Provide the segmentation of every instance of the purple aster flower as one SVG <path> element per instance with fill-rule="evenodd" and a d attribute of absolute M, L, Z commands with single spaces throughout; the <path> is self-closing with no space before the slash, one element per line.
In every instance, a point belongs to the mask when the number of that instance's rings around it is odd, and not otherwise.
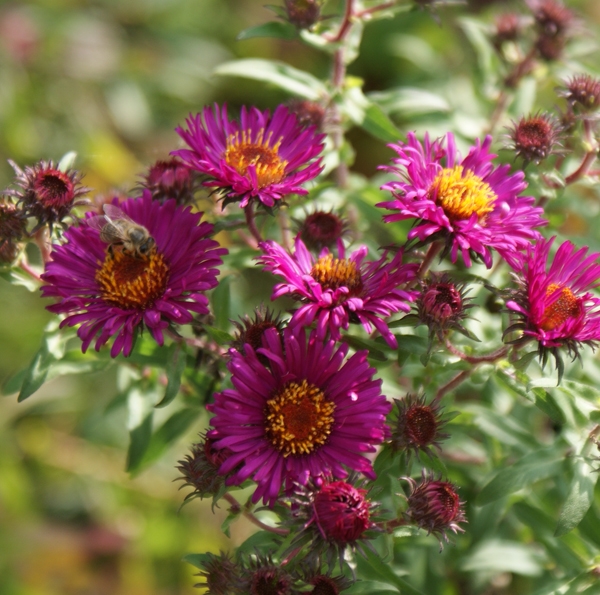
<path fill-rule="evenodd" d="M 333 340 L 322 341 L 313 331 L 307 341 L 304 328 L 284 329 L 283 346 L 278 331 L 269 328 L 263 334 L 263 347 L 256 351 L 247 343 L 244 348 L 245 356 L 233 349 L 228 365 L 234 388 L 215 395 L 215 402 L 207 407 L 215 414 L 210 423 L 215 429 L 208 434 L 214 441 L 214 448 L 227 448 L 232 452 L 220 468 L 221 474 L 233 473 L 225 482 L 230 485 L 236 485 L 251 477 L 258 485 L 252 499 L 256 502 L 261 499 L 272 506 L 283 486 L 290 490 L 295 483 L 305 485 L 309 479 L 325 475 L 343 479 L 349 475 L 345 467 L 361 472 L 370 478 L 375 478 L 371 463 L 363 454 L 375 451 L 375 445 L 382 443 L 388 432 L 384 419 L 392 406 L 381 393 L 381 380 L 372 379 L 375 371 L 367 362 L 367 351 L 358 352 L 343 362 L 349 348 L 345 345 L 337 346 Z M 268 366 L 261 361 L 259 354 L 269 359 Z"/>
<path fill-rule="evenodd" d="M 254 197 L 267 207 L 273 207 L 277 201 L 290 194 L 308 194 L 301 185 L 317 176 L 322 171 L 321 160 L 313 160 L 322 152 L 324 135 L 315 134 L 315 127 L 304 128 L 285 106 L 278 106 L 271 118 L 269 110 L 262 112 L 254 107 L 247 109 L 243 106 L 239 122 L 229 120 L 226 107 L 219 108 L 216 104 L 213 109 L 206 107 L 201 114 L 189 117 L 186 122 L 189 129 L 177 128 L 178 133 L 191 149 L 178 150 L 173 152 L 192 168 L 210 177 L 204 184 L 209 187 L 223 190 L 227 202 L 240 200 L 240 206 L 245 207 Z"/>
<path fill-rule="evenodd" d="M 521 320 L 509 328 L 507 332 L 522 331 L 522 337 L 517 343 L 533 339 L 538 340 L 542 356 L 546 348 L 551 350 L 564 346 L 576 356 L 578 343 L 591 343 L 600 339 L 600 298 L 592 295 L 589 290 L 600 286 L 600 253 L 588 253 L 587 247 L 578 250 L 569 240 L 561 244 L 549 266 L 548 262 L 550 250 L 555 238 L 539 242 L 529 249 L 515 275 L 520 287 L 512 293 L 512 299 L 507 302 L 507 307 L 520 315 Z"/>
<path fill-rule="evenodd" d="M 221 264 L 221 256 L 227 252 L 209 237 L 214 226 L 206 222 L 200 223 L 202 214 L 178 206 L 173 199 L 162 203 L 152 200 L 150 191 L 145 191 L 142 198 L 126 200 L 113 207 L 115 213 L 122 209 L 123 219 L 116 222 L 120 226 L 127 221 L 154 240 L 139 245 L 137 252 L 123 242 L 123 246 L 100 239 L 104 232 L 93 224 L 99 220 L 108 223 L 103 218 L 90 216 L 65 232 L 66 243 L 55 247 L 42 279 L 47 283 L 42 288 L 43 296 L 58 298 L 58 303 L 48 307 L 51 312 L 68 315 L 60 325 L 79 326 L 77 334 L 83 342 L 82 351 L 86 351 L 93 340 L 97 351 L 115 334 L 110 356 L 115 357 L 122 351 L 126 357 L 130 354 L 138 332 L 145 326 L 160 346 L 164 343 L 163 331 L 171 324 L 186 324 L 192 321 L 193 313 L 208 314 L 208 300 L 203 293 L 217 285 L 217 266 Z"/>
<path fill-rule="evenodd" d="M 523 172 L 509 174 L 509 165 L 494 167 L 491 162 L 496 155 L 490 153 L 491 137 L 487 136 L 482 145 L 479 140 L 464 159 L 458 153 L 453 135 L 449 133 L 443 138 L 431 142 L 427 134 L 422 145 L 412 133 L 408 133 L 408 142 L 390 146 L 400 155 L 393 160 L 394 165 L 380 167 L 399 176 L 401 180 L 395 180 L 382 186 L 382 190 L 390 190 L 394 197 L 392 201 L 381 202 L 378 206 L 398 212 L 384 216 L 384 221 L 391 222 L 412 219 L 418 220 L 407 236 L 409 240 L 417 239 L 422 242 L 443 239 L 454 263 L 460 250 L 466 266 L 471 266 L 472 255 L 478 255 L 489 269 L 493 263 L 490 248 L 495 249 L 511 266 L 515 265 L 519 250 L 525 249 L 531 241 L 542 237 L 533 229 L 546 223 L 541 217 L 542 209 L 533 206 L 535 198 L 518 196 L 526 187 Z"/>
<path fill-rule="evenodd" d="M 409 312 L 411 303 L 416 297 L 418 292 L 399 288 L 415 279 L 418 264 L 402 264 L 402 251 L 397 252 L 389 262 L 386 253 L 377 261 L 363 261 L 367 253 L 367 247 L 363 245 L 346 258 L 343 244 L 338 242 L 338 257 L 334 256 L 327 248 L 322 250 L 317 260 L 308 250 L 299 237 L 295 240 L 295 252 L 291 255 L 275 242 L 269 241 L 260 244 L 264 254 L 257 259 L 264 265 L 265 269 L 283 277 L 286 281 L 275 286 L 272 300 L 288 293 L 304 302 L 294 313 L 289 326 L 308 326 L 316 320 L 318 336 L 323 339 L 329 329 L 332 339 L 340 339 L 340 328 L 348 329 L 350 322 L 360 322 L 368 333 L 376 329 L 393 349 L 398 348 L 396 339 L 382 318 L 400 311 Z"/>

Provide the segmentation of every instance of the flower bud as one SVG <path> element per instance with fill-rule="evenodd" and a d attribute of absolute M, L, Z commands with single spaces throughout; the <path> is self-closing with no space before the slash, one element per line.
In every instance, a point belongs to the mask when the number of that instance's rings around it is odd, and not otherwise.
<path fill-rule="evenodd" d="M 285 7 L 289 21 L 299 29 L 310 29 L 313 25 L 317 23 L 320 17 L 320 13 L 322 4 L 322 0 L 285 0 Z"/>
<path fill-rule="evenodd" d="M 19 242 L 23 239 L 26 234 L 26 216 L 16 205 L 6 198 L 0 198 L 0 264 L 10 264 L 15 260 L 20 250 Z"/>
<path fill-rule="evenodd" d="M 405 514 L 408 519 L 421 528 L 427 530 L 428 534 L 434 534 L 440 542 L 440 546 L 443 547 L 440 536 L 448 543 L 447 531 L 465 532 L 458 524 L 466 521 L 463 509 L 464 503 L 460 501 L 454 485 L 445 481 L 435 480 L 424 473 L 419 485 L 413 478 L 404 478 L 409 482 L 411 491 L 407 499 L 408 508 Z"/>
<path fill-rule="evenodd" d="M 176 158 L 172 158 L 165 161 L 160 160 L 154 163 L 148 170 L 141 183 L 141 187 L 149 189 L 154 200 L 163 201 L 169 199 L 175 199 L 178 204 L 185 205 L 194 202 L 194 195 L 199 186 L 199 177 L 197 173 Z"/>
<path fill-rule="evenodd" d="M 324 248 L 332 248 L 338 244 L 347 231 L 347 226 L 345 221 L 332 212 L 327 212 L 319 210 L 307 215 L 304 221 L 295 221 L 298 226 L 298 234 L 307 247 L 312 250 L 319 252 Z"/>
<path fill-rule="evenodd" d="M 572 110 L 578 113 L 588 113 L 596 111 L 600 106 L 600 79 L 584 74 L 582 75 L 576 75 L 564 83 L 564 87 L 558 90 L 558 94 L 566 99 L 569 106 Z"/>
<path fill-rule="evenodd" d="M 509 147 L 514 151 L 517 157 L 521 157 L 526 163 L 533 162 L 537 164 L 548 157 L 551 153 L 556 152 L 556 148 L 560 146 L 558 139 L 562 130 L 557 120 L 552 116 L 546 113 L 540 113 L 524 117 L 517 123 L 513 123 L 513 127 L 510 134 L 511 144 Z"/>

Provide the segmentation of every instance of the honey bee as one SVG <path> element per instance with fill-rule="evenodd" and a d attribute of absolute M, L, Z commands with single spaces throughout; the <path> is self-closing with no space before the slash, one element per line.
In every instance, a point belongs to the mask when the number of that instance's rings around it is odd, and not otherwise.
<path fill-rule="evenodd" d="M 103 204 L 104 216 L 96 216 L 87 220 L 88 225 L 100 231 L 100 239 L 108 245 L 108 251 L 111 256 L 117 251 L 131 257 L 141 259 L 148 255 L 155 246 L 155 241 L 146 228 L 136 223 L 119 208 L 111 204 Z"/>

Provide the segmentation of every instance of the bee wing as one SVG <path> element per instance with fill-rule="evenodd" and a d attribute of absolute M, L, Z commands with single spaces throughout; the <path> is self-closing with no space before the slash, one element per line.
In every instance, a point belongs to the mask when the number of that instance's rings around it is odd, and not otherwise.
<path fill-rule="evenodd" d="M 119 220 L 124 220 L 137 225 L 136 223 L 117 206 L 109 203 L 110 204 L 104 204 L 103 207 L 106 219 L 111 222 Z"/>
<path fill-rule="evenodd" d="M 91 217 L 84 220 L 88 226 L 101 232 L 108 222 L 106 217 L 102 215 L 98 215 Z"/>

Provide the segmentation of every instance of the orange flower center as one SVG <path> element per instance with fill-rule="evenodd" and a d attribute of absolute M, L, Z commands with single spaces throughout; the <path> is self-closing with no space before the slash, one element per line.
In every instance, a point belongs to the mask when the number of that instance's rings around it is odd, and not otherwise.
<path fill-rule="evenodd" d="M 348 288 L 351 296 L 359 295 L 362 290 L 363 286 L 360 270 L 358 269 L 353 261 L 346 259 L 334 259 L 330 253 L 318 259 L 318 260 L 313 266 L 310 273 L 311 277 L 319 283 L 323 289 L 329 289 L 334 290 L 344 286 Z"/>
<path fill-rule="evenodd" d="M 445 168 L 435 178 L 430 189 L 430 194 L 443 209 L 449 220 L 461 220 L 468 219 L 475 213 L 479 219 L 493 210 L 493 204 L 497 196 L 490 186 L 470 170 L 464 171 L 462 166 L 457 166 L 453 168 Z"/>
<path fill-rule="evenodd" d="M 281 159 L 278 152 L 281 143 L 281 139 L 271 146 L 271 135 L 264 139 L 264 129 L 261 129 L 253 142 L 250 130 L 242 131 L 241 137 L 239 131 L 229 136 L 224 156 L 225 161 L 241 175 L 247 177 L 248 166 L 254 166 L 259 188 L 263 188 L 269 185 L 278 183 L 284 178 L 287 161 Z"/>
<path fill-rule="evenodd" d="M 95 278 L 100 287 L 102 298 L 108 303 L 126 309 L 136 309 L 143 310 L 153 305 L 154 301 L 164 294 L 169 276 L 169 267 L 165 262 L 162 254 L 153 249 L 150 253 L 140 258 L 134 257 L 115 250 L 113 254 L 107 253 L 101 267 L 97 272 Z"/>
<path fill-rule="evenodd" d="M 546 307 L 539 325 L 544 331 L 552 331 L 572 317 L 578 316 L 581 308 L 580 302 L 568 287 L 562 287 L 558 284 L 550 284 L 546 291 L 546 297 L 550 296 L 560 289 L 559 297 L 553 303 Z"/>
<path fill-rule="evenodd" d="M 303 380 L 300 384 L 293 381 L 287 384 L 280 392 L 267 402 L 265 408 L 266 436 L 270 441 L 284 456 L 309 454 L 324 444 L 327 440 L 334 422 L 333 413 L 336 406 L 334 402 L 328 400 L 319 388 Z"/>

